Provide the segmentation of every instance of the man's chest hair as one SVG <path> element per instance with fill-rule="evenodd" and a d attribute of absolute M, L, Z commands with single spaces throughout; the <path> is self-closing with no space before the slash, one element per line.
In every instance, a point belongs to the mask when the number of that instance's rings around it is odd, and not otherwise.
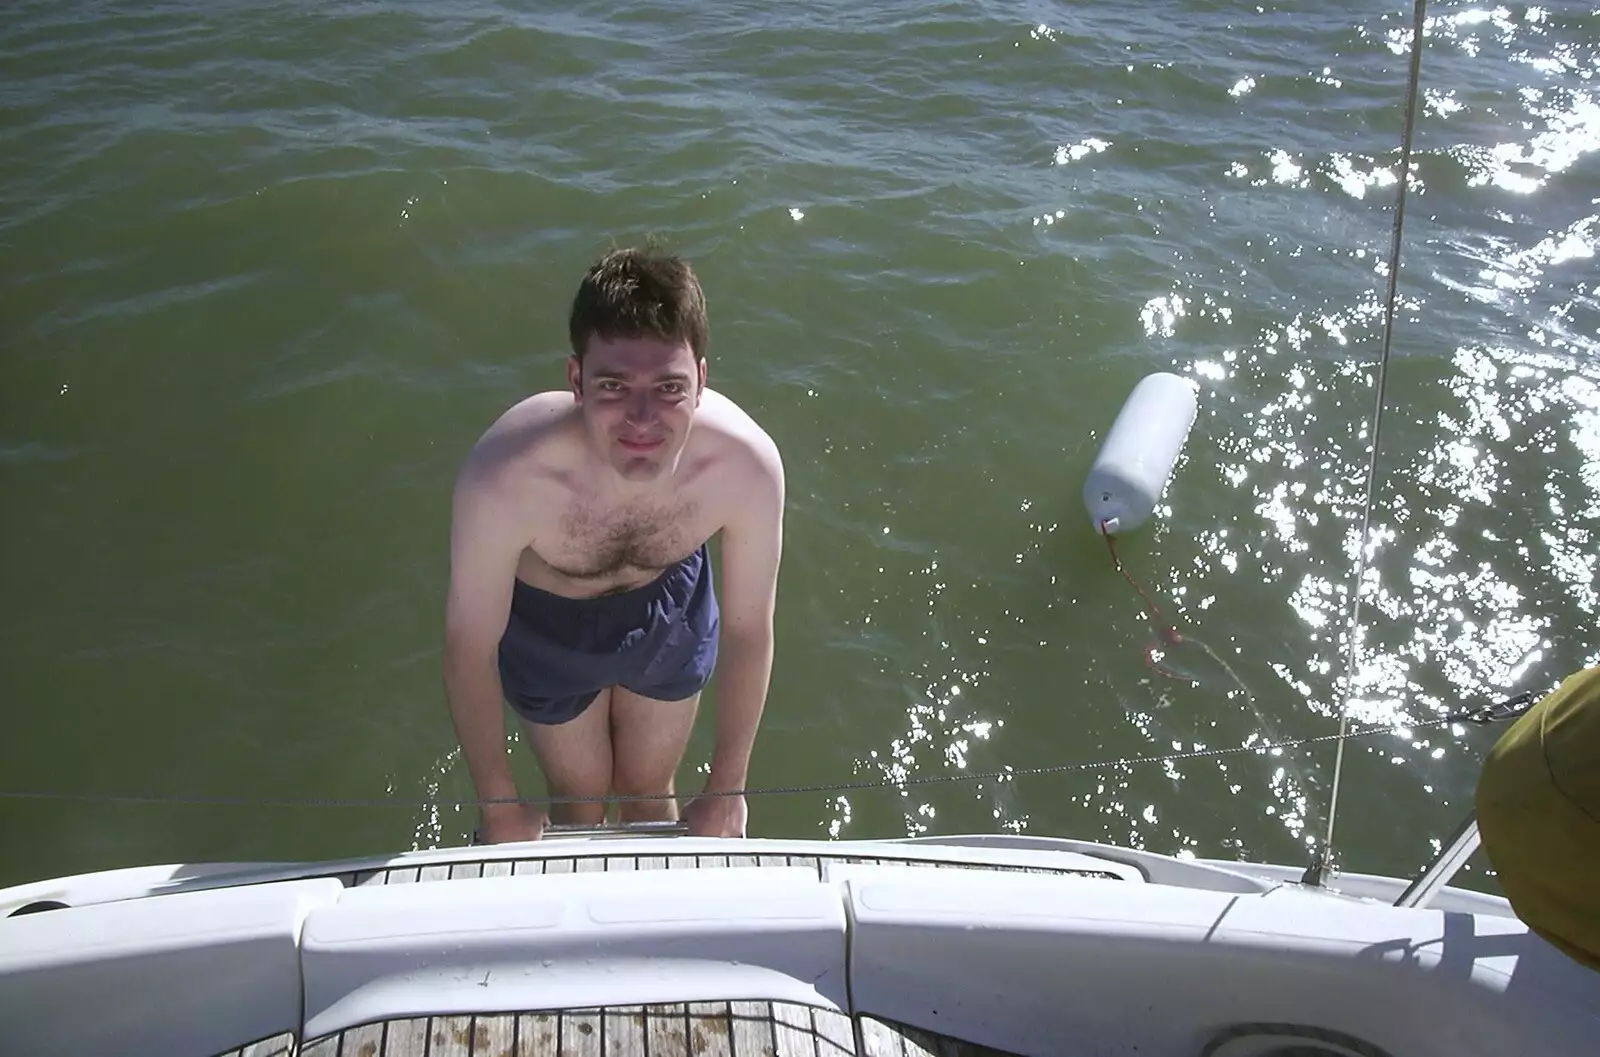
<path fill-rule="evenodd" d="M 663 503 L 637 503 L 613 507 L 573 500 L 559 517 L 560 541 L 546 560 L 561 573 L 576 579 L 604 578 L 632 570 L 663 570 L 688 556 L 700 541 L 695 538 L 698 504 L 680 499 Z"/>

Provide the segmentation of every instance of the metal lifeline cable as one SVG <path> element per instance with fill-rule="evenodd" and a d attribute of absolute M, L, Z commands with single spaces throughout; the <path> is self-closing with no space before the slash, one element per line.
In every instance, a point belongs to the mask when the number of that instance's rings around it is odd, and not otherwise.
<path fill-rule="evenodd" d="M 907 787 L 966 782 L 1009 781 L 1020 777 L 1087 771 L 1248 754 L 1262 755 L 1343 738 L 1354 738 L 1467 723 L 1485 725 L 1512 719 L 1528 709 L 1538 697 L 1530 690 L 1502 702 L 1453 712 L 1428 720 L 1394 726 L 1378 726 L 1351 733 L 1346 731 L 1280 742 L 1071 763 L 977 773 L 920 776 L 891 781 L 873 779 L 829 784 L 753 788 L 696 794 L 709 797 L 786 795 L 859 791 L 904 791 Z M 574 803 L 679 799 L 679 794 L 630 794 L 610 796 L 470 799 L 423 801 L 398 797 L 351 799 L 329 798 L 258 798 L 197 795 L 109 794 L 85 792 L 0 790 L 0 800 L 72 801 L 111 804 L 150 804 L 254 807 L 382 808 L 426 808 L 482 806 L 488 804 L 517 803 L 539 806 Z"/>
<path fill-rule="evenodd" d="M 1333 841 L 1351 694 L 1358 657 L 1358 634 L 1361 604 L 1361 586 L 1365 577 L 1380 438 L 1384 410 L 1402 240 L 1403 219 L 1407 193 L 1425 23 L 1426 0 L 1415 0 L 1408 85 L 1386 293 L 1383 336 L 1375 389 L 1375 405 L 1356 566 L 1352 582 L 1352 608 L 1347 632 L 1348 646 L 1341 699 L 1339 729 L 1330 795 L 1326 833 L 1320 853 L 1307 872 L 1306 879 L 1319 884 L 1333 861 Z"/>

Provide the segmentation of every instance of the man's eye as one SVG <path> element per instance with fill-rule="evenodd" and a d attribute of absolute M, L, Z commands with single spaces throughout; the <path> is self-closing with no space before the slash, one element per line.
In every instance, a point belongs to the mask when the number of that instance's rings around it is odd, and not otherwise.
<path fill-rule="evenodd" d="M 682 395 L 685 391 L 685 387 L 683 383 L 677 382 L 669 383 L 662 386 L 662 391 L 670 395 Z"/>

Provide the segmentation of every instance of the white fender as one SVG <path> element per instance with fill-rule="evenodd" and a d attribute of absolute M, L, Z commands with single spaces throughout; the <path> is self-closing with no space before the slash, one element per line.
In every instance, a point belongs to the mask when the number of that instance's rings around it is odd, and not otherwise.
<path fill-rule="evenodd" d="M 1167 484 L 1174 464 L 1193 424 L 1197 407 L 1194 383 L 1178 375 L 1163 372 L 1149 375 L 1136 385 L 1111 426 L 1084 482 L 1083 498 L 1095 532 L 1111 534 L 1133 530 L 1149 517 Z"/>

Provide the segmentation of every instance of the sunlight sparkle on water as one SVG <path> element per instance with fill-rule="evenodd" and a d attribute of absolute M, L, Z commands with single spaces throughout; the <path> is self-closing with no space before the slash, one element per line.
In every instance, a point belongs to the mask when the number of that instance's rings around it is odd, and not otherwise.
<path fill-rule="evenodd" d="M 1271 164 L 1271 179 L 1278 184 L 1303 187 L 1308 185 L 1302 166 L 1287 151 L 1280 149 L 1271 153 L 1268 160 Z"/>
<path fill-rule="evenodd" d="M 1146 302 L 1139 314 L 1147 336 L 1161 335 L 1169 337 L 1173 335 L 1177 320 L 1187 314 L 1186 300 L 1178 294 L 1153 298 Z"/>
<path fill-rule="evenodd" d="M 1103 152 L 1112 144 L 1108 141 L 1090 137 L 1076 143 L 1057 147 L 1054 156 L 1054 164 L 1059 166 L 1068 164 L 1073 161 L 1079 160 L 1092 154 Z"/>
<path fill-rule="evenodd" d="M 1359 199 L 1364 198 L 1368 190 L 1392 187 L 1396 182 L 1396 176 L 1390 169 L 1379 166 L 1373 166 L 1363 171 L 1349 155 L 1334 154 L 1330 161 L 1330 176 L 1339 187 L 1352 197 Z M 1412 186 L 1416 191 L 1418 182 L 1413 175 Z"/>

